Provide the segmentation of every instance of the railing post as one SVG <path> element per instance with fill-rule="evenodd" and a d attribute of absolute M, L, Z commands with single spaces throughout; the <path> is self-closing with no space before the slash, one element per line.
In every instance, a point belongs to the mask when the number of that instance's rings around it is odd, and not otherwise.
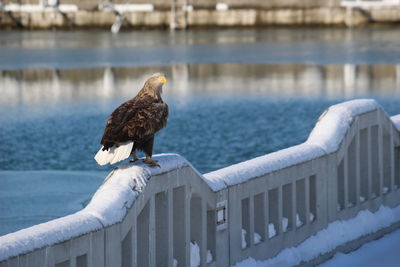
<path fill-rule="evenodd" d="M 105 261 L 104 263 L 105 258 L 104 253 L 105 253 L 105 249 L 104 244 L 105 244 L 104 240 L 105 236 L 104 231 L 103 229 L 93 232 L 91 232 L 90 237 L 90 250 L 88 256 L 89 256 L 88 263 L 92 263 L 88 266 L 93 266 L 104 267 L 105 265 Z M 137 254 L 132 254 L 135 255 Z"/>
<path fill-rule="evenodd" d="M 265 224 L 264 229 L 264 237 L 266 242 L 268 242 L 269 238 L 269 225 L 270 221 L 269 214 L 269 198 L 268 194 L 269 190 L 266 190 L 264 193 L 264 201 L 263 199 L 264 205 L 264 210 L 265 214 L 264 221 Z"/>
<path fill-rule="evenodd" d="M 200 246 L 200 252 L 201 266 L 206 266 L 207 258 L 206 260 L 207 252 L 207 204 L 206 202 L 202 197 L 201 202 L 201 238 L 199 246 Z M 215 257 L 215 255 L 212 256 Z"/>
<path fill-rule="evenodd" d="M 393 134 L 395 133 L 395 129 L 394 129 L 392 124 L 391 123 L 389 128 L 390 138 L 390 147 L 389 151 L 390 155 L 390 191 L 392 191 L 394 190 L 395 180 L 395 147 Z"/>
<path fill-rule="evenodd" d="M 344 205 L 343 209 L 347 209 L 348 208 L 349 200 L 348 196 L 349 192 L 348 187 L 348 179 L 349 181 L 348 172 L 348 151 L 346 150 L 344 154 L 343 160 L 344 178 L 344 183 L 343 187 L 344 191 Z"/>
<path fill-rule="evenodd" d="M 121 266 L 122 262 L 121 261 L 121 243 L 120 224 L 115 224 L 115 225 L 105 228 L 105 266 L 108 267 Z"/>
<path fill-rule="evenodd" d="M 305 218 L 306 220 L 305 224 L 308 225 L 310 222 L 310 178 L 309 176 L 305 178 L 305 205 L 306 203 L 305 210 L 306 214 Z"/>
<path fill-rule="evenodd" d="M 186 191 L 188 191 L 187 186 L 181 186 L 173 189 L 173 226 L 174 238 L 173 236 L 174 257 L 178 262 L 178 266 L 183 267 L 188 267 L 190 264 L 190 226 L 189 228 L 190 220 L 190 194 Z"/>
<path fill-rule="evenodd" d="M 372 197 L 373 190 L 372 189 L 373 184 L 372 181 L 372 146 L 371 144 L 372 140 L 371 131 L 371 127 L 368 127 L 367 130 L 367 141 L 368 159 L 368 165 L 367 163 L 368 171 L 368 199 L 371 199 Z"/>
<path fill-rule="evenodd" d="M 174 236 L 173 229 L 174 231 L 173 222 L 173 189 L 169 188 L 167 192 L 167 222 L 168 232 L 167 230 L 168 238 L 168 245 L 166 249 L 168 250 L 168 262 L 167 266 L 169 267 L 173 267 L 174 255 L 174 239 L 173 241 Z"/>
<path fill-rule="evenodd" d="M 277 234 L 281 235 L 284 232 L 282 231 L 283 229 L 282 225 L 283 221 L 282 219 L 283 215 L 283 198 L 282 189 L 282 185 L 281 185 L 277 188 L 278 198 L 277 196 L 278 202 L 278 221 L 277 228 L 279 229 L 276 229 Z"/>
<path fill-rule="evenodd" d="M 239 255 L 241 251 L 241 231 L 242 217 L 241 200 L 239 192 L 238 187 L 230 187 L 228 192 L 229 196 L 228 210 L 228 219 L 229 225 L 228 229 L 229 233 L 229 250 L 230 252 L 229 257 L 229 261 L 231 265 L 236 262 L 240 259 Z M 209 240 L 206 242 L 210 242 Z M 209 231 L 209 229 L 206 230 Z"/>
<path fill-rule="evenodd" d="M 379 191 L 379 196 L 382 196 L 383 194 L 383 133 L 382 124 L 380 123 L 382 118 L 380 110 L 376 111 L 378 112 L 378 145 L 379 157 L 378 155 L 379 163 L 379 167 L 378 165 L 379 171 L 379 188 L 378 193 Z"/>
<path fill-rule="evenodd" d="M 184 229 L 185 233 L 185 250 L 186 254 L 185 261 L 185 265 L 186 267 L 190 267 L 190 253 L 190 241 L 191 243 L 190 236 L 190 222 L 191 224 L 190 217 L 190 205 L 191 193 L 188 186 L 184 186 L 185 197 L 184 202 L 185 225 Z"/>
<path fill-rule="evenodd" d="M 136 267 L 138 266 L 137 261 L 137 246 L 138 248 L 137 239 L 137 218 L 138 214 L 137 213 L 137 209 L 135 209 L 135 216 L 132 222 L 131 237 L 131 243 L 132 241 L 131 247 L 132 263 L 132 267 Z M 95 264 L 94 266 L 96 266 Z"/>
<path fill-rule="evenodd" d="M 155 218 L 155 196 L 154 194 L 150 197 L 149 204 L 150 211 L 149 216 L 149 266 L 156 266 L 156 242 L 155 223 L 156 225 Z"/>
<path fill-rule="evenodd" d="M 254 245 L 254 225 L 255 221 L 254 214 L 254 195 L 250 195 L 249 198 L 249 234 L 248 232 L 249 238 L 248 237 L 249 242 L 248 247 L 253 247 Z"/>
<path fill-rule="evenodd" d="M 296 225 L 296 217 L 297 211 L 296 202 L 297 198 L 296 193 L 296 180 L 294 180 L 291 184 L 291 192 L 292 196 L 291 198 L 292 202 L 291 204 L 292 208 L 291 217 L 292 227 L 292 231 L 296 230 L 297 226 Z"/>
<path fill-rule="evenodd" d="M 360 158 L 360 137 L 359 120 L 357 120 L 356 125 L 356 133 L 354 139 L 355 137 L 355 158 L 356 170 L 355 168 L 356 174 L 356 178 L 355 176 L 356 182 L 355 181 L 356 190 L 356 201 L 355 205 L 358 205 L 360 202 Z"/>

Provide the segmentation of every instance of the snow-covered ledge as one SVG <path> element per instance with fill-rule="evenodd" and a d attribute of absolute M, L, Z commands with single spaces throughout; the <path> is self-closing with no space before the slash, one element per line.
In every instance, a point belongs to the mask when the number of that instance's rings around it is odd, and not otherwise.
<path fill-rule="evenodd" d="M 240 183 L 252 178 L 259 177 L 265 174 L 317 158 L 337 151 L 354 118 L 359 115 L 376 110 L 381 107 L 376 101 L 371 99 L 359 99 L 334 105 L 327 109 L 320 117 L 317 123 L 306 142 L 302 144 L 298 145 L 262 156 L 205 174 L 206 181 L 215 192 L 232 185 Z"/>
<path fill-rule="evenodd" d="M 55 266 L 155 266 L 166 263 L 171 267 L 176 263 L 180 266 L 189 266 L 191 261 L 206 266 L 230 266 L 249 257 L 259 260 L 272 259 L 282 251 L 299 245 L 324 229 L 329 229 L 333 223 L 354 218 L 366 210 L 376 212 L 382 205 L 393 208 L 400 205 L 400 114 L 390 118 L 374 100 L 363 99 L 346 102 L 332 106 L 322 114 L 306 142 L 301 144 L 202 175 L 185 159 L 175 154 L 161 154 L 154 157 L 163 168 L 151 168 L 140 163 L 125 163 L 110 173 L 95 194 L 87 207 L 77 213 L 0 237 L 0 267 L 12 265 Z M 388 220 L 384 227 L 392 225 L 397 220 Z M 312 260 L 319 256 L 315 254 L 304 260 Z M 368 234 L 381 229 L 374 227 Z M 340 242 L 327 249 L 335 249 Z"/>
<path fill-rule="evenodd" d="M 187 161 L 182 157 L 176 154 L 160 154 L 153 157 L 160 164 L 161 168 L 151 168 L 144 164 L 138 163 L 132 164 L 126 163 L 119 166 L 108 175 L 93 197 L 90 202 L 84 209 L 73 214 L 40 224 L 9 234 L 0 237 L 0 261 L 41 248 L 75 238 L 93 231 L 121 222 L 137 197 L 144 189 L 150 177 L 189 165 Z"/>

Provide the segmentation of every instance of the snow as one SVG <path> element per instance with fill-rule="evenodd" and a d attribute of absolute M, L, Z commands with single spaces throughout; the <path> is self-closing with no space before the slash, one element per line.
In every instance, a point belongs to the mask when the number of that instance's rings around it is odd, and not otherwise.
<path fill-rule="evenodd" d="M 206 261 L 207 263 L 211 263 L 213 260 L 213 256 L 210 250 L 207 250 Z"/>
<path fill-rule="evenodd" d="M 299 264 L 300 262 L 312 260 L 320 255 L 328 252 L 345 243 L 375 232 L 396 222 L 400 221 L 400 206 L 392 209 L 382 205 L 377 212 L 373 213 L 368 210 L 364 210 L 359 212 L 356 217 L 345 221 L 337 221 L 330 223 L 327 227 L 304 241 L 296 247 L 293 247 L 282 250 L 276 257 L 263 261 L 257 261 L 251 258 L 245 260 L 234 265 L 236 267 L 247 267 L 276 266 L 294 266 Z M 354 265 L 358 267 L 363 265 Z M 342 266 L 339 263 L 337 266 Z"/>
<path fill-rule="evenodd" d="M 389 192 L 389 188 L 387 187 L 383 187 L 383 194 L 387 194 Z"/>
<path fill-rule="evenodd" d="M 260 234 L 256 232 L 254 232 L 253 239 L 253 243 L 256 244 L 260 243 L 262 240 L 262 238 Z"/>
<path fill-rule="evenodd" d="M 324 151 L 319 147 L 315 145 L 302 144 L 262 156 L 224 168 L 205 174 L 204 175 L 205 180 L 210 187 L 215 191 L 221 190 L 229 186 L 241 183 L 253 178 L 261 176 L 274 171 L 320 157 L 324 155 Z"/>
<path fill-rule="evenodd" d="M 296 227 L 298 228 L 302 226 L 303 224 L 303 223 L 300 218 L 298 213 L 297 215 L 296 213 Z"/>
<path fill-rule="evenodd" d="M 312 222 L 314 221 L 315 217 L 315 215 L 314 214 L 310 212 L 309 215 L 309 221 Z"/>
<path fill-rule="evenodd" d="M 338 253 L 330 260 L 318 266 L 323 267 L 334 267 L 338 266 L 345 267 L 361 266 L 366 267 L 373 267 L 377 266 L 394 267 L 399 266 L 400 257 L 399 253 L 400 239 L 400 230 L 396 230 L 396 231 L 385 236 L 375 241 L 365 244 L 357 250 L 347 254 Z"/>
<path fill-rule="evenodd" d="M 247 231 L 244 229 L 243 228 L 241 232 L 242 242 L 242 249 L 246 248 L 247 246 L 246 237 Z"/>
<path fill-rule="evenodd" d="M 242 249 L 246 248 L 247 246 L 246 238 L 247 232 L 245 229 L 242 229 L 242 236 L 241 234 L 242 240 Z M 253 243 L 256 244 L 260 243 L 262 239 L 261 235 L 256 232 L 254 232 L 253 235 Z"/>
<path fill-rule="evenodd" d="M 190 245 L 190 249 L 191 261 L 190 265 L 191 267 L 195 267 L 200 266 L 201 259 L 200 258 L 200 249 L 197 243 L 195 242 L 191 242 Z M 211 263 L 213 261 L 213 257 L 211 251 L 209 250 L 207 250 L 206 257 L 206 261 L 207 263 Z M 174 267 L 175 265 L 175 261 L 176 261 L 176 265 L 177 267 L 177 263 L 176 259 L 174 259 Z"/>
<path fill-rule="evenodd" d="M 190 245 L 190 266 L 192 267 L 196 267 L 200 266 L 200 249 L 197 243 L 195 242 L 191 242 Z"/>
<path fill-rule="evenodd" d="M 269 238 L 271 238 L 275 236 L 276 234 L 276 232 L 275 227 L 273 223 L 270 223 L 268 226 L 268 234 Z"/>
<path fill-rule="evenodd" d="M 9 234 L 0 237 L 0 261 L 16 255 L 24 253 L 52 244 L 58 243 L 74 237 L 76 237 L 88 232 L 100 229 L 102 228 L 102 224 L 97 220 L 97 218 L 90 214 L 86 214 L 82 212 L 73 214 L 31 227 Z"/>
<path fill-rule="evenodd" d="M 108 175 L 86 208 L 74 214 L 48 222 L 31 227 L 0 237 L 0 261 L 4 259 L 55 243 L 61 242 L 98 229 L 120 222 L 139 194 L 145 187 L 149 177 L 185 166 L 191 166 L 184 158 L 175 154 L 160 154 L 153 157 L 162 168 L 150 167 L 139 162 L 122 164 Z M 322 116 L 305 143 L 236 164 L 204 175 L 198 174 L 215 192 L 225 188 L 271 172 L 317 158 L 337 150 L 344 136 L 351 124 L 354 116 L 377 109 L 379 105 L 373 100 L 364 99 L 345 102 L 330 107 Z M 338 221 L 329 224 L 328 228 L 309 238 L 297 247 L 283 250 L 276 258 L 269 260 L 266 264 L 274 263 L 297 264 L 302 260 L 309 260 L 321 253 L 329 251 L 339 245 L 389 225 L 396 220 L 400 220 L 400 208 L 392 209 L 381 207 L 376 216 L 368 211 L 362 211 L 354 218 L 345 222 Z M 274 224 L 268 224 L 269 238 L 276 235 Z M 396 127 L 400 129 L 400 114 L 391 118 Z M 247 233 L 242 228 L 242 248 L 247 247 L 245 237 Z M 287 218 L 282 219 L 282 230 L 286 232 L 288 222 Z M 296 226 L 302 223 L 296 215 Z M 213 256 L 207 251 L 207 262 Z M 314 214 L 309 213 L 310 221 L 314 220 Z M 254 241 L 258 238 L 254 232 Z M 192 251 L 196 252 L 195 243 Z"/>
<path fill-rule="evenodd" d="M 330 107 L 322 114 L 318 122 L 312 131 L 306 143 L 317 145 L 323 149 L 327 154 L 335 152 L 338 148 L 353 120 L 355 116 L 375 110 L 380 107 L 376 101 L 371 99 L 359 99 L 341 103 Z"/>
<path fill-rule="evenodd" d="M 282 217 L 282 232 L 287 232 L 288 228 L 288 218 L 284 217 Z"/>
<path fill-rule="evenodd" d="M 400 130 L 400 114 L 399 114 L 395 116 L 392 116 L 391 119 L 392 121 L 396 127 L 399 132 Z"/>
<path fill-rule="evenodd" d="M 176 154 L 161 154 L 153 157 L 153 159 L 162 167 L 150 167 L 140 162 L 134 163 L 126 163 L 119 165 L 117 169 L 110 173 L 103 184 L 96 192 L 91 201 L 83 211 L 93 215 L 99 219 L 105 227 L 121 221 L 125 215 L 128 209 L 145 186 L 149 177 L 175 169 L 177 169 L 188 165 L 187 160 Z"/>
<path fill-rule="evenodd" d="M 378 109 L 380 107 L 375 100 L 369 99 L 358 99 L 331 106 L 328 110 L 324 112 L 305 143 L 275 152 L 233 165 L 203 175 L 205 180 L 214 191 L 218 191 L 232 185 L 242 183 L 250 179 L 262 176 L 268 173 L 311 160 L 336 151 L 350 126 L 355 116 Z"/>
<path fill-rule="evenodd" d="M 190 165 L 185 159 L 176 154 L 159 154 L 152 158 L 162 167 L 150 167 L 140 162 L 122 164 L 108 175 L 87 206 L 82 210 L 74 214 L 44 223 L 40 224 L 9 234 L 0 237 L 0 261 L 16 255 L 25 253 L 33 250 L 39 248 L 64 241 L 102 228 L 122 221 L 128 209 L 145 186 L 149 177 Z"/>

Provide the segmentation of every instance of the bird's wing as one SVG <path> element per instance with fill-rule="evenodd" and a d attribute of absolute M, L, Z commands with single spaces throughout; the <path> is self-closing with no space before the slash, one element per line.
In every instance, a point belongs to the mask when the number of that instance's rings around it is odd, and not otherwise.
<path fill-rule="evenodd" d="M 166 125 L 167 121 L 168 113 L 168 106 L 164 103 L 160 102 L 156 103 L 144 103 L 141 108 L 137 110 L 135 114 L 128 119 L 123 125 L 123 130 L 130 138 L 137 139 L 145 139 L 148 137 L 152 136 Z"/>
<path fill-rule="evenodd" d="M 123 141 L 118 139 L 120 139 L 118 135 L 115 134 L 120 131 L 121 125 L 122 125 L 125 120 L 126 122 L 127 117 L 130 113 L 134 113 L 135 105 L 133 100 L 129 100 L 121 105 L 113 111 L 113 112 L 109 117 L 106 124 L 103 136 L 100 143 L 104 145 L 104 147 L 111 147 L 115 142 L 119 142 Z M 127 138 L 122 138 L 125 139 Z"/>

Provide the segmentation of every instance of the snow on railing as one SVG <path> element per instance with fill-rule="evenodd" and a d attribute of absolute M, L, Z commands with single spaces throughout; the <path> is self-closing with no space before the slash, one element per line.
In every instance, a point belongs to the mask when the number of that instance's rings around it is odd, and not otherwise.
<path fill-rule="evenodd" d="M 122 164 L 110 173 L 96 192 L 87 206 L 82 210 L 74 214 L 37 225 L 9 234 L 0 237 L 0 261 L 17 255 L 26 253 L 38 248 L 44 247 L 71 239 L 93 231 L 95 231 L 122 221 L 127 212 L 127 208 L 132 206 L 132 204 L 145 187 L 150 177 L 189 165 L 185 159 L 175 154 L 162 154 L 154 157 L 163 167 L 161 168 L 150 168 L 144 165 L 138 165 Z"/>
<path fill-rule="evenodd" d="M 122 164 L 108 176 L 87 207 L 77 213 L 0 237 L 0 266 L 27 263 L 31 266 L 93 266 L 199 266 L 229 266 L 246 258 L 265 259 L 272 258 L 284 249 L 296 246 L 336 220 L 354 218 L 361 210 L 377 211 L 380 205 L 393 207 L 400 204 L 400 115 L 389 118 L 374 100 L 355 100 L 332 106 L 322 115 L 305 143 L 237 164 L 203 175 L 199 173 L 184 158 L 173 154 L 155 156 L 162 168 L 150 168 L 141 164 Z"/>
<path fill-rule="evenodd" d="M 228 186 L 240 183 L 249 179 L 261 176 L 271 172 L 314 159 L 338 150 L 339 146 L 350 126 L 355 116 L 377 109 L 380 106 L 373 100 L 360 100 L 342 103 L 332 106 L 322 114 L 316 126 L 315 126 L 308 139 L 305 143 L 265 155 L 224 168 L 204 175 L 206 177 L 206 181 L 215 192 Z"/>

